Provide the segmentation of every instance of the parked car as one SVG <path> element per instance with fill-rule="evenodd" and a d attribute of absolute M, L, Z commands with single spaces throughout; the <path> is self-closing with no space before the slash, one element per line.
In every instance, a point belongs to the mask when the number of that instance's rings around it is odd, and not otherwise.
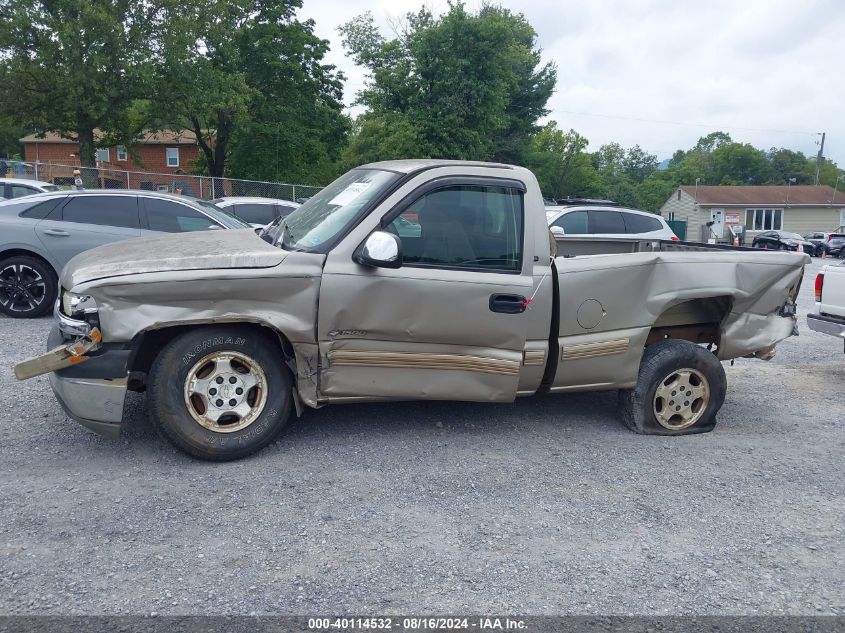
<path fill-rule="evenodd" d="M 285 217 L 301 205 L 298 203 L 286 200 L 256 197 L 238 197 L 233 196 L 218 198 L 210 201 L 219 207 L 229 210 L 240 218 L 254 227 L 265 227 L 279 217 Z"/>
<path fill-rule="evenodd" d="M 816 251 L 816 245 L 806 240 L 797 233 L 774 230 L 764 232 L 755 236 L 752 241 L 752 247 L 768 250 L 779 250 L 798 251 L 803 252 L 809 255 L 814 255 Z"/>
<path fill-rule="evenodd" d="M 628 252 L 607 255 L 608 241 L 595 241 L 592 254 L 557 257 L 535 175 L 525 168 L 460 161 L 410 160 L 368 164 L 346 173 L 266 232 L 236 231 L 161 237 L 103 246 L 73 258 L 61 274 L 62 299 L 48 343 L 52 351 L 14 367 L 18 380 L 47 373 L 53 392 L 72 418 L 91 429 L 112 437 L 119 436 L 127 391 L 145 391 L 152 424 L 179 449 L 206 460 L 233 460 L 250 454 L 273 442 L 295 410 L 353 401 L 444 400 L 503 402 L 542 393 L 619 389 L 620 416 L 629 429 L 640 434 L 681 435 L 712 431 L 727 390 L 722 361 L 743 357 L 771 358 L 776 344 L 795 333 L 795 302 L 807 257 L 794 253 L 767 254 L 628 237 Z M 399 217 L 421 228 L 417 236 L 399 237 Z"/>
<path fill-rule="evenodd" d="M 13 178 L 2 178 L 0 181 L 0 198 L 7 200 L 35 194 L 39 193 L 60 191 L 60 189 L 57 185 L 47 182 L 33 180 Z"/>
<path fill-rule="evenodd" d="M 161 233 L 185 232 L 212 229 L 228 229 L 249 228 L 247 224 L 228 212 L 206 202 L 187 197 L 155 192 L 123 190 L 67 190 L 0 202 L 0 313 L 17 318 L 42 316 L 51 310 L 58 294 L 57 280 L 59 272 L 72 257 L 88 249 L 111 242 Z"/>
<path fill-rule="evenodd" d="M 829 243 L 832 233 L 826 232 L 815 232 L 803 236 L 803 240 L 813 243 L 816 247 L 813 256 L 820 257 L 825 254 L 829 254 Z"/>
<path fill-rule="evenodd" d="M 593 235 L 598 237 L 659 239 L 674 240 L 679 239 L 668 225 L 665 219 L 659 215 L 629 208 L 610 206 L 604 201 L 594 201 L 600 204 L 586 205 L 578 204 L 562 206 L 546 206 L 547 221 L 553 234 L 557 236 L 576 235 Z"/>
<path fill-rule="evenodd" d="M 814 312 L 807 315 L 807 322 L 810 329 L 819 332 L 840 338 L 845 342 L 845 261 L 837 265 L 828 265 L 822 268 L 815 281 L 815 305 Z"/>
<path fill-rule="evenodd" d="M 831 233 L 827 245 L 827 251 L 828 255 L 845 259 L 845 233 L 840 232 L 838 233 Z"/>

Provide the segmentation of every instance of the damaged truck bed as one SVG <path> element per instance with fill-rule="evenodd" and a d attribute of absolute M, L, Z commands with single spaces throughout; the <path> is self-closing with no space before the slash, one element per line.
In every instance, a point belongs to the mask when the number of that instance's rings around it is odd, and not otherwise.
<path fill-rule="evenodd" d="M 234 459 L 256 451 L 277 437 L 293 409 L 356 401 L 415 399 L 511 402 L 516 397 L 556 391 L 619 390 L 621 418 L 630 429 L 645 434 L 681 435 L 712 430 L 725 395 L 725 376 L 720 361 L 741 357 L 771 358 L 777 343 L 796 332 L 795 304 L 806 255 L 718 248 L 674 242 L 550 237 L 538 184 L 529 170 L 498 164 L 426 160 L 377 163 L 352 170 L 258 236 L 250 231 L 211 232 L 126 242 L 94 249 L 73 259 L 63 272 L 51 347 L 89 342 L 83 363 L 77 360 L 50 373 L 52 389 L 71 417 L 104 434 L 119 434 L 125 391 L 147 391 L 153 424 L 178 447 L 203 459 Z M 18 375 L 27 378 L 36 366 L 30 362 Z"/>

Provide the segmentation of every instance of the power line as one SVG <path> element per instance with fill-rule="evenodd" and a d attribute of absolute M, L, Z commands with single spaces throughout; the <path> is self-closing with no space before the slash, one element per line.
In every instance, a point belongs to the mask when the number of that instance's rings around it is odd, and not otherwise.
<path fill-rule="evenodd" d="M 550 112 L 565 114 L 631 121 L 674 125 L 681 126 L 707 128 L 713 130 L 723 129 L 786 134 L 801 135 L 817 135 L 817 132 L 812 132 L 791 130 L 756 128 L 748 127 L 719 125 L 707 123 L 678 121 L 662 119 L 655 119 L 607 114 L 554 109 Z"/>

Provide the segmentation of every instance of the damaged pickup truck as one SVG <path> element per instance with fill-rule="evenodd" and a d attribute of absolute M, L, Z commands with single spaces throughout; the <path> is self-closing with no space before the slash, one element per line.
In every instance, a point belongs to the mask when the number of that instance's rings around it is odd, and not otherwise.
<path fill-rule="evenodd" d="M 171 443 L 194 456 L 212 460 L 236 460 L 260 449 L 276 438 L 294 411 L 347 402 L 421 399 L 502 402 L 542 393 L 618 389 L 621 419 L 633 432 L 676 436 L 712 430 L 725 397 L 726 379 L 721 362 L 739 357 L 771 358 L 775 344 L 796 332 L 795 303 L 807 255 L 784 252 L 751 252 L 660 240 L 551 240 L 538 181 L 526 168 L 487 163 L 422 160 L 377 163 L 353 169 L 259 235 L 252 231 L 207 232 L 138 240 L 103 246 L 75 257 L 63 270 L 48 354 L 19 364 L 15 374 L 22 379 L 47 372 L 55 395 L 70 417 L 100 434 L 118 436 L 127 391 L 145 392 L 152 422 Z"/>

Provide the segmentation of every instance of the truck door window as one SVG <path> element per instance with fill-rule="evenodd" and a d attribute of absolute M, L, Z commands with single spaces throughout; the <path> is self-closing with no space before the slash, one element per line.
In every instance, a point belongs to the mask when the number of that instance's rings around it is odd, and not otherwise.
<path fill-rule="evenodd" d="M 557 226 L 563 229 L 565 234 L 584 234 L 588 233 L 587 222 L 587 211 L 574 211 L 565 214 L 553 223 L 553 226 Z"/>
<path fill-rule="evenodd" d="M 427 193 L 419 198 L 389 224 L 387 229 L 402 238 L 404 261 L 410 265 L 506 272 L 517 272 L 521 270 L 523 225 L 523 206 L 521 193 L 515 189 L 494 186 L 463 185 L 448 187 Z"/>

